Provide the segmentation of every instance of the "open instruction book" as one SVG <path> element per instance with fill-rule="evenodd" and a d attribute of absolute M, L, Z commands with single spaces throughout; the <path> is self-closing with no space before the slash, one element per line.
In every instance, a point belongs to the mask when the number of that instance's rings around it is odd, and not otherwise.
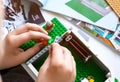
<path fill-rule="evenodd" d="M 118 23 L 118 18 L 115 14 L 110 8 L 105 1 L 106 0 L 29 0 L 35 2 L 39 4 L 40 3 L 42 7 L 42 9 L 48 10 L 51 11 L 67 16 L 77 19 L 81 20 L 82 21 L 90 23 L 103 28 L 111 31 L 115 31 L 117 23 Z"/>

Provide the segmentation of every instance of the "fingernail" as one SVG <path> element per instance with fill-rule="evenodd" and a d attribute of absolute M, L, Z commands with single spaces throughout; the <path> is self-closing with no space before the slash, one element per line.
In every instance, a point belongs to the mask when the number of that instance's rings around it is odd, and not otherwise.
<path fill-rule="evenodd" d="M 45 32 L 48 36 L 48 33 L 45 29 Z"/>
<path fill-rule="evenodd" d="M 57 43 L 53 43 L 52 46 L 54 47 L 55 46 L 59 46 L 59 44 Z"/>
<path fill-rule="evenodd" d="M 51 38 L 49 35 L 48 37 L 49 41 Z"/>

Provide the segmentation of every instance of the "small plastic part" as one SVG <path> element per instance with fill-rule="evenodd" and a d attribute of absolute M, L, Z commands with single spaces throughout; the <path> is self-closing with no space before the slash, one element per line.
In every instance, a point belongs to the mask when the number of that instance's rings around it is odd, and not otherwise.
<path fill-rule="evenodd" d="M 94 82 L 94 79 L 90 79 L 89 82 Z"/>
<path fill-rule="evenodd" d="M 42 44 L 45 45 L 49 44 L 48 43 L 48 41 L 46 40 L 42 40 Z"/>
<path fill-rule="evenodd" d="M 32 40 L 31 40 L 26 43 L 20 46 L 20 49 L 21 47 L 24 51 L 32 47 L 36 44 L 36 42 Z"/>
<path fill-rule="evenodd" d="M 52 44 L 50 43 L 54 42 L 54 39 L 50 39 L 48 42 L 48 44 Z"/>
<path fill-rule="evenodd" d="M 94 82 L 94 77 L 92 76 L 88 76 L 88 78 L 86 78 L 90 81 L 88 82 Z"/>
<path fill-rule="evenodd" d="M 48 32 L 51 32 L 53 29 L 54 25 L 55 24 L 50 21 L 47 21 L 46 25 L 46 29 L 44 29 Z"/>
<path fill-rule="evenodd" d="M 115 77 L 114 82 L 118 82 L 120 81 L 116 78 Z"/>

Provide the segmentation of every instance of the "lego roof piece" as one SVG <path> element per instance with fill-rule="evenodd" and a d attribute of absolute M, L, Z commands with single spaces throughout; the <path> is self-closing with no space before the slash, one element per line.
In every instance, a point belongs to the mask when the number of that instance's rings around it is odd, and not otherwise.
<path fill-rule="evenodd" d="M 120 19 L 120 0 L 106 0 L 110 6 L 118 16 Z"/>

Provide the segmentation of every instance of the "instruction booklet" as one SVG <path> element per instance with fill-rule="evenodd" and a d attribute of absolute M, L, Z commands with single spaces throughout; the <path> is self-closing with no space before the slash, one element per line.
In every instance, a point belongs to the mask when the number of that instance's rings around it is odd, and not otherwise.
<path fill-rule="evenodd" d="M 43 7 L 41 8 L 49 11 L 51 11 L 67 16 L 77 19 L 78 19 L 82 21 L 87 22 L 94 25 L 98 26 L 111 31 L 115 31 L 116 29 L 116 27 L 118 23 L 118 17 L 116 15 L 111 9 L 105 1 L 106 0 L 29 0 L 35 2 L 41 5 Z"/>

